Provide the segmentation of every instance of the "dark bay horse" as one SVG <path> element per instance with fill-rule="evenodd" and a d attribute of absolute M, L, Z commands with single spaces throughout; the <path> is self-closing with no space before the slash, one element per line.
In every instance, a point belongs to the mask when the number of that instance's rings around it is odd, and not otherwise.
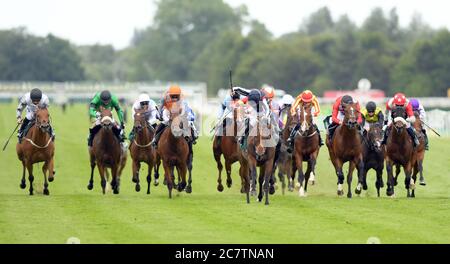
<path fill-rule="evenodd" d="M 292 192 L 294 189 L 294 185 L 295 175 L 297 168 L 293 156 L 293 154 L 288 152 L 288 145 L 287 141 L 293 128 L 296 126 L 297 122 L 294 117 L 290 113 L 289 108 L 288 110 L 287 120 L 280 139 L 282 144 L 281 143 L 280 154 L 279 159 L 277 163 L 278 171 L 278 176 L 282 184 L 282 193 L 284 193 L 285 183 L 284 175 L 286 175 L 288 182 L 288 191 Z"/>
<path fill-rule="evenodd" d="M 188 126 L 187 118 L 181 115 L 182 110 L 178 107 L 174 107 L 179 108 L 172 111 L 171 119 L 167 128 L 162 133 L 158 145 L 157 152 L 161 159 L 164 168 L 165 176 L 165 181 L 166 181 L 169 193 L 169 198 L 172 198 L 172 190 L 174 186 L 174 182 L 173 177 L 175 169 L 177 170 L 178 178 L 182 180 L 178 182 L 177 188 L 179 192 L 185 190 L 189 193 L 192 187 L 191 186 L 192 180 L 190 174 L 189 177 L 188 184 L 189 188 L 186 187 L 187 164 L 189 157 L 189 146 L 186 140 L 183 136 L 184 133 L 183 128 L 189 129 Z"/>
<path fill-rule="evenodd" d="M 42 169 L 44 176 L 44 184 L 43 195 L 49 195 L 48 185 L 48 181 L 52 182 L 54 179 L 54 159 L 55 146 L 49 131 L 50 127 L 50 116 L 48 110 L 45 108 L 40 108 L 35 112 L 36 118 L 34 123 L 28 131 L 23 140 L 22 143 L 17 143 L 16 148 L 17 155 L 23 166 L 23 173 L 20 188 L 25 189 L 26 187 L 25 174 L 27 168 L 29 175 L 28 179 L 30 183 L 29 194 L 33 196 L 33 183 L 34 179 L 33 170 L 33 163 L 44 162 Z M 48 172 L 48 178 L 46 177 Z"/>
<path fill-rule="evenodd" d="M 261 202 L 263 197 L 263 191 L 264 189 L 265 200 L 265 204 L 269 205 L 269 185 L 272 177 L 275 154 L 275 147 L 276 149 L 278 135 L 275 135 L 275 133 L 271 123 L 270 117 L 257 115 L 256 118 L 256 124 L 249 129 L 250 133 L 248 137 L 247 155 L 251 182 L 251 192 L 256 191 L 256 181 L 257 167 L 260 167 L 259 176 L 259 188 L 258 201 Z"/>
<path fill-rule="evenodd" d="M 154 130 L 147 121 L 146 110 L 137 110 L 134 115 L 134 124 L 133 129 L 135 137 L 130 143 L 129 149 L 131 157 L 133 161 L 132 168 L 132 174 L 133 176 L 132 180 L 135 184 L 136 182 L 135 189 L 138 193 L 140 190 L 140 186 L 139 173 L 142 161 L 148 165 L 147 181 L 148 185 L 147 190 L 147 194 L 150 194 L 150 187 L 152 170 L 155 164 L 156 155 L 155 150 L 151 144 L 154 136 Z"/>
<path fill-rule="evenodd" d="M 413 143 L 407 131 L 407 122 L 404 117 L 406 116 L 404 107 L 397 107 L 391 111 L 393 111 L 394 122 L 391 125 L 392 127 L 388 136 L 386 144 L 386 168 L 388 176 L 387 187 L 387 195 L 392 197 L 396 194 L 394 193 L 395 179 L 393 173 L 393 166 L 395 165 L 403 167 L 405 175 L 405 187 L 407 190 L 407 197 L 414 197 L 414 191 L 412 195 L 410 191 L 415 189 L 415 184 L 411 177 L 412 172 L 412 168 L 415 162 Z"/>
<path fill-rule="evenodd" d="M 101 128 L 94 137 L 92 146 L 89 150 L 91 167 L 91 174 L 88 186 L 89 191 L 93 189 L 93 175 L 95 166 L 98 166 L 98 170 L 101 178 L 102 191 L 104 195 L 106 192 L 107 179 L 109 175 L 107 168 L 111 169 L 112 178 L 111 185 L 114 194 L 119 194 L 120 184 L 120 175 L 126 163 L 126 150 L 122 150 L 119 140 L 115 135 L 113 129 L 118 129 L 113 121 L 112 114 L 109 109 L 101 108 Z"/>
<path fill-rule="evenodd" d="M 298 181 L 300 185 L 299 190 L 299 196 L 303 197 L 307 196 L 307 186 L 311 173 L 314 172 L 315 167 L 320 148 L 319 141 L 319 137 L 318 133 L 313 124 L 312 105 L 302 106 L 299 111 L 299 116 L 300 128 L 295 137 L 294 144 L 294 157 L 297 170 L 299 174 Z M 303 171 L 303 161 L 307 161 L 307 169 L 304 175 Z"/>
<path fill-rule="evenodd" d="M 222 174 L 223 166 L 221 160 L 221 156 L 223 155 L 225 162 L 225 167 L 227 175 L 227 186 L 229 189 L 232 185 L 231 171 L 232 164 L 239 160 L 239 154 L 236 150 L 238 147 L 237 138 L 236 140 L 237 132 L 237 126 L 236 117 L 238 113 L 237 107 L 233 106 L 233 118 L 226 118 L 223 126 L 222 127 L 222 135 L 215 135 L 213 143 L 213 152 L 219 173 L 217 183 L 218 181 L 217 191 L 222 192 L 224 188 L 222 184 Z"/>
<path fill-rule="evenodd" d="M 363 150 L 364 167 L 363 182 L 363 189 L 367 191 L 367 184 L 366 182 L 368 170 L 372 169 L 376 171 L 376 177 L 377 177 L 375 185 L 377 190 L 378 197 L 380 197 L 380 188 L 383 188 L 384 186 L 382 175 L 384 167 L 384 162 L 385 150 L 381 143 L 383 139 L 383 131 L 379 123 L 371 125 L 364 141 Z"/>
<path fill-rule="evenodd" d="M 360 193 L 363 179 L 363 170 L 362 139 L 359 133 L 359 125 L 357 122 L 357 110 L 355 103 L 345 105 L 345 115 L 342 124 L 336 128 L 331 142 L 328 134 L 326 142 L 329 152 L 330 158 L 335 168 L 336 174 L 338 178 L 338 183 L 337 194 L 341 197 L 344 193 L 343 188 L 344 178 L 343 169 L 342 169 L 345 162 L 349 162 L 349 168 L 347 176 L 348 191 L 347 195 L 348 199 L 352 197 L 351 187 L 352 179 L 352 175 L 355 168 L 358 170 L 358 185 L 355 191 L 358 195 Z"/>

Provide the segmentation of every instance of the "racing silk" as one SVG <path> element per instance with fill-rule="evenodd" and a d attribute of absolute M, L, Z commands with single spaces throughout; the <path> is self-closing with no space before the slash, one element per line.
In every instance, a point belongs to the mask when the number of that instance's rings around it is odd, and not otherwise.
<path fill-rule="evenodd" d="M 223 118 L 223 114 L 226 112 L 231 112 L 235 103 L 244 98 L 244 96 L 240 95 L 240 98 L 235 100 L 232 99 L 231 95 L 227 95 L 224 99 L 221 105 L 220 109 L 218 113 L 218 119 Z M 226 110 L 228 111 L 225 111 Z"/>
<path fill-rule="evenodd" d="M 234 87 L 232 88 L 233 92 L 237 93 L 242 96 L 248 96 L 251 90 L 250 89 L 246 89 L 241 87 Z"/>
<path fill-rule="evenodd" d="M 340 124 L 343 120 L 345 115 L 344 107 L 341 104 L 342 96 L 338 98 L 334 104 L 332 110 L 332 122 L 336 124 Z M 357 114 L 358 116 L 357 121 L 360 125 L 362 122 L 362 115 L 361 117 L 359 102 L 356 102 L 356 109 L 358 113 Z"/>
<path fill-rule="evenodd" d="M 33 104 L 31 99 L 30 97 L 30 93 L 26 93 L 26 94 L 22 96 L 19 102 L 17 109 L 16 116 L 17 118 L 21 117 L 23 111 L 26 107 L 26 118 L 29 120 L 34 120 L 35 118 L 35 113 L 38 109 L 39 108 L 48 108 L 49 106 L 49 100 L 47 96 L 48 95 L 43 94 L 41 99 L 39 103 L 36 105 Z"/>
<path fill-rule="evenodd" d="M 182 113 L 185 113 L 187 118 L 187 121 L 192 122 L 196 121 L 195 120 L 195 115 L 193 111 L 188 105 L 186 101 L 181 101 L 177 102 L 174 102 L 169 105 L 172 107 L 174 106 L 174 103 L 181 103 L 182 111 Z M 171 109 L 173 108 L 168 108 L 167 109 L 166 104 L 163 109 L 162 119 L 162 123 L 166 125 L 170 122 L 171 116 Z"/>
<path fill-rule="evenodd" d="M 145 116 L 146 114 L 148 118 L 147 120 L 151 126 L 152 125 L 155 124 L 159 118 L 159 114 L 156 108 L 156 105 L 154 101 L 152 100 L 149 101 L 148 109 L 145 113 Z M 137 100 L 136 100 L 133 105 L 132 108 L 132 117 L 134 121 L 134 116 L 136 111 L 142 109 L 142 106 L 141 106 L 139 101 Z"/>
<path fill-rule="evenodd" d="M 376 109 L 373 116 L 370 116 L 366 108 L 362 109 L 361 113 L 362 113 L 364 120 L 369 123 L 378 123 L 382 124 L 384 120 L 384 116 L 381 109 L 382 108 L 376 107 Z"/>
<path fill-rule="evenodd" d="M 104 108 L 112 110 L 115 109 L 117 113 L 120 122 L 123 123 L 124 115 L 124 114 L 119 104 L 119 102 L 118 98 L 114 95 L 111 96 L 111 98 L 110 102 L 106 105 L 104 105 L 100 97 L 100 93 L 97 93 L 90 103 L 90 108 L 89 113 L 91 118 L 96 118 L 97 116 L 97 112 L 100 112 L 100 106 L 103 106 Z"/>
<path fill-rule="evenodd" d="M 406 116 L 404 117 L 409 123 L 413 123 L 415 122 L 415 118 L 412 106 L 408 99 L 407 101 L 406 99 L 406 103 L 401 107 L 405 108 Z M 392 115 L 392 109 L 396 107 L 395 103 L 394 105 L 394 100 L 392 97 L 386 104 L 386 115 L 388 119 L 388 124 L 390 124 L 391 123 L 393 118 Z"/>
<path fill-rule="evenodd" d="M 413 110 L 418 112 L 419 114 L 419 116 L 420 120 L 424 120 L 426 117 L 426 113 L 424 108 L 422 104 L 419 104 L 419 105 L 418 109 L 413 109 Z"/>
<path fill-rule="evenodd" d="M 291 115 L 295 115 L 297 111 L 297 108 L 303 104 L 302 98 L 302 94 L 304 93 L 302 93 L 298 95 L 295 101 L 291 107 Z M 311 104 L 312 102 L 312 104 L 314 108 L 313 116 L 316 117 L 320 114 L 320 108 L 317 97 L 314 95 Z"/>

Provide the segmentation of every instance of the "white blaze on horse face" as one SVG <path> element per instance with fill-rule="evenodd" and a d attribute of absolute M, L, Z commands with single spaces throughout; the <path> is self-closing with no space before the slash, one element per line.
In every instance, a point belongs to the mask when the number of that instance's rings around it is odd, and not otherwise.
<path fill-rule="evenodd" d="M 307 116 L 307 112 L 303 109 L 303 113 L 304 119 L 301 126 L 301 131 L 304 132 L 308 129 L 306 120 Z"/>
<path fill-rule="evenodd" d="M 105 116 L 101 119 L 101 123 L 103 123 L 107 124 L 112 123 L 112 118 L 108 116 Z"/>

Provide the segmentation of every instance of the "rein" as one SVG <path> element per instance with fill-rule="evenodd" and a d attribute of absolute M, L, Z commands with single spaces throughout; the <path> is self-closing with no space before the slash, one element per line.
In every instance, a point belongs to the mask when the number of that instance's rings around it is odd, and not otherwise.
<path fill-rule="evenodd" d="M 24 139 L 29 142 L 30 142 L 30 144 L 37 148 L 42 149 L 44 149 L 48 147 L 50 143 L 52 138 L 50 137 L 46 145 L 44 146 L 40 146 L 35 143 L 30 139 L 26 137 Z"/>

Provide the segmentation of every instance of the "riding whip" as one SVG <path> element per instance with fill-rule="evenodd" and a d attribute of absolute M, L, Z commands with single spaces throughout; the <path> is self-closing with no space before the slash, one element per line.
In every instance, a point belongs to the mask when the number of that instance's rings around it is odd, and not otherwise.
<path fill-rule="evenodd" d="M 18 123 L 11 135 L 10 135 L 8 139 L 4 145 L 3 150 L 2 150 L 3 152 L 6 148 L 11 138 L 15 133 L 17 129 L 21 123 Z"/>

